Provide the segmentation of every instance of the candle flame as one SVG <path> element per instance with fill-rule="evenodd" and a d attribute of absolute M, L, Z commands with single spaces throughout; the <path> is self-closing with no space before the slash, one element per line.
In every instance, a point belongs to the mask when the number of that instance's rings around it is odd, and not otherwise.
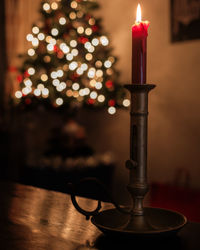
<path fill-rule="evenodd" d="M 136 22 L 141 22 L 141 9 L 140 4 L 138 4 L 137 9 L 136 18 Z"/>

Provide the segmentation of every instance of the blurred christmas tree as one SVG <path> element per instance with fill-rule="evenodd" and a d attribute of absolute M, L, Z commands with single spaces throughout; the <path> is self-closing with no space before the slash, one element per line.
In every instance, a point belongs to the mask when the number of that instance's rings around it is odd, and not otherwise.
<path fill-rule="evenodd" d="M 109 45 L 109 38 L 104 34 L 100 19 L 93 16 L 91 12 L 99 7 L 95 0 L 64 0 L 50 1 L 44 0 L 41 5 L 41 19 L 32 28 L 32 33 L 27 35 L 27 39 L 32 45 L 27 54 L 23 56 L 23 66 L 19 69 L 20 73 L 17 78 L 19 85 L 19 89 L 15 94 L 17 102 L 27 106 L 36 103 L 34 101 L 51 104 L 53 107 L 66 106 L 70 108 L 80 106 L 102 107 L 107 108 L 110 114 L 116 113 L 116 107 L 128 107 L 130 103 L 126 96 L 126 93 L 123 87 L 119 82 L 119 73 L 115 68 L 116 58 L 111 54 L 112 50 Z"/>

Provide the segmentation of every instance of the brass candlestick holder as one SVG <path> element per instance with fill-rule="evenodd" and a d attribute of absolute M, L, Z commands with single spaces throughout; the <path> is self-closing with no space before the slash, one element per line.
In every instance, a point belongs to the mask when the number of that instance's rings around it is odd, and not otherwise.
<path fill-rule="evenodd" d="M 126 161 L 126 166 L 130 172 L 129 182 L 127 188 L 132 198 L 132 207 L 121 207 L 110 197 L 111 202 L 114 204 L 115 208 L 101 211 L 101 202 L 99 201 L 96 209 L 91 212 L 86 211 L 79 206 L 76 200 L 75 192 L 71 195 L 73 206 L 88 219 L 92 216 L 91 222 L 104 233 L 109 235 L 132 236 L 139 237 L 160 236 L 173 235 L 186 224 L 187 220 L 185 216 L 177 212 L 160 208 L 143 207 L 143 199 L 148 191 L 147 174 L 147 141 L 148 119 L 148 93 L 156 86 L 152 84 L 133 84 L 124 86 L 130 91 L 131 97 L 130 126 L 130 159 Z M 97 180 L 90 178 L 81 181 L 94 181 L 102 188 L 104 192 L 108 193 L 108 192 L 105 186 Z"/>

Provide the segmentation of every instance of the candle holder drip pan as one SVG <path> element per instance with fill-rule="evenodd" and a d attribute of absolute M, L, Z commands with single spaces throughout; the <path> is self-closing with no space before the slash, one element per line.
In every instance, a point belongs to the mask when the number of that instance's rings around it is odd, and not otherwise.
<path fill-rule="evenodd" d="M 143 237 L 148 238 L 160 237 L 173 236 L 186 224 L 186 220 L 185 216 L 177 212 L 169 210 L 158 208 L 144 207 L 144 216 L 132 216 L 127 214 L 123 214 L 116 209 L 110 209 L 102 211 L 95 215 L 91 218 L 91 222 L 100 230 L 105 234 L 111 236 L 118 236 L 127 238 L 134 237 L 139 238 Z"/>

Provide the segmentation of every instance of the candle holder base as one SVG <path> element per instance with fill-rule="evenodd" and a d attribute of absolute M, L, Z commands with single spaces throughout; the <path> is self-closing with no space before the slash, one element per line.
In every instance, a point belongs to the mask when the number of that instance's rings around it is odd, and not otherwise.
<path fill-rule="evenodd" d="M 135 215 L 125 214 L 121 213 L 118 209 L 113 208 L 113 209 L 104 210 L 95 215 L 91 218 L 91 222 L 101 231 L 105 234 L 111 236 L 117 237 L 118 236 L 126 238 L 147 238 L 172 236 L 176 234 L 187 222 L 186 217 L 180 213 L 170 210 L 158 208 L 146 207 L 144 209 L 144 215 L 139 216 Z"/>

